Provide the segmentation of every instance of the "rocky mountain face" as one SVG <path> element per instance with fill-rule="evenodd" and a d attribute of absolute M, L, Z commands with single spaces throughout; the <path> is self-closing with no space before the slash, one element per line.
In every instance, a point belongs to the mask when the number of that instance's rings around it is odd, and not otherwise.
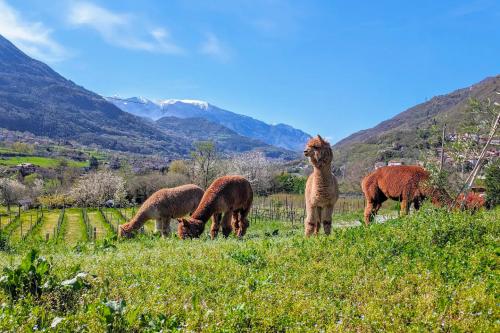
<path fill-rule="evenodd" d="M 156 120 L 162 117 L 193 118 L 202 118 L 225 127 L 243 136 L 261 141 L 271 145 L 294 151 L 301 151 L 311 135 L 285 124 L 271 125 L 256 119 L 220 108 L 204 101 L 194 100 L 180 100 L 174 99 L 160 100 L 156 102 L 140 97 L 135 97 L 124 99 L 113 97 L 107 97 L 107 100 L 113 103 L 122 110 L 138 116 L 149 118 Z"/>

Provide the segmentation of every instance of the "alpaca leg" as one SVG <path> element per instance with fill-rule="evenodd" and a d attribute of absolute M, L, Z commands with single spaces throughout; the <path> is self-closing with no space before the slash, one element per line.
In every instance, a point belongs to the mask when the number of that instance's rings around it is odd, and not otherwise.
<path fill-rule="evenodd" d="M 316 207 L 312 207 L 306 206 L 306 217 L 304 223 L 305 235 L 306 237 L 310 237 L 314 232 L 316 223 L 319 219 L 319 216 L 317 216 L 317 211 Z"/>
<path fill-rule="evenodd" d="M 325 234 L 328 235 L 331 233 L 332 222 L 333 206 L 327 206 L 322 209 L 321 215 L 321 219 L 322 221 Z"/>
<path fill-rule="evenodd" d="M 400 215 L 403 216 L 408 215 L 409 211 L 409 203 L 407 198 L 405 197 L 403 197 L 402 201 L 401 199 Z"/>
<path fill-rule="evenodd" d="M 231 223 L 233 231 L 234 230 L 236 236 L 240 227 L 240 214 L 238 210 L 235 211 L 233 211 L 232 216 Z"/>
<path fill-rule="evenodd" d="M 247 217 L 249 213 L 250 209 L 245 209 L 247 210 L 242 210 L 239 215 L 239 228 L 236 233 L 238 238 L 242 238 L 246 233 L 246 231 L 249 225 L 249 221 L 248 221 Z"/>
<path fill-rule="evenodd" d="M 212 217 L 212 223 L 210 232 L 211 238 L 211 239 L 215 239 L 216 238 L 220 228 L 220 222 L 222 214 L 214 214 Z"/>
<path fill-rule="evenodd" d="M 318 236 L 321 224 L 321 220 L 323 208 L 319 207 L 317 207 L 316 210 L 317 210 L 315 222 L 314 229 L 314 235 L 317 236 Z"/>
<path fill-rule="evenodd" d="M 233 229 L 231 224 L 231 220 L 233 215 L 233 211 L 229 211 L 224 214 L 224 215 L 221 222 L 222 226 L 222 232 L 224 237 L 227 238 L 230 234 Z"/>
<path fill-rule="evenodd" d="M 368 226 L 372 219 L 374 210 L 374 203 L 370 201 L 367 200 L 364 212 L 364 215 L 365 225 Z"/>
<path fill-rule="evenodd" d="M 414 208 L 416 211 L 419 210 L 421 203 L 419 199 L 415 199 L 413 203 L 414 204 Z"/>
<path fill-rule="evenodd" d="M 155 225 L 155 232 L 159 233 L 164 237 L 169 236 L 171 231 L 170 228 L 170 219 L 168 218 L 159 218 L 161 219 L 157 219 Z"/>

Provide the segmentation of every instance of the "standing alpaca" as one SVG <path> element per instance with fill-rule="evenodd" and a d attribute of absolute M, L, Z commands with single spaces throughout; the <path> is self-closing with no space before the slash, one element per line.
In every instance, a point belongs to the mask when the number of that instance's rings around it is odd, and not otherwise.
<path fill-rule="evenodd" d="M 330 144 L 319 135 L 309 140 L 304 151 L 304 155 L 309 158 L 314 169 L 312 174 L 308 177 L 305 190 L 306 215 L 305 224 L 305 234 L 308 238 L 313 232 L 317 236 L 322 222 L 324 230 L 327 235 L 331 232 L 332 217 L 334 206 L 338 198 L 339 193 L 337 180 L 331 171 L 331 165 L 333 156 Z"/>
<path fill-rule="evenodd" d="M 140 229 L 148 219 L 156 219 L 156 231 L 161 233 L 162 237 L 170 234 L 170 219 L 175 218 L 182 217 L 194 211 L 198 205 L 204 193 L 204 191 L 199 187 L 193 184 L 189 184 L 167 189 L 162 189 L 154 193 L 145 201 L 132 219 L 127 223 L 120 225 L 119 232 L 119 237 L 131 237 L 134 230 Z"/>
<path fill-rule="evenodd" d="M 180 239 L 199 237 L 203 232 L 205 224 L 212 215 L 213 217 L 210 233 L 212 239 L 216 238 L 222 223 L 222 232 L 224 237 L 228 237 L 233 228 L 238 238 L 243 237 L 249 224 L 247 217 L 251 207 L 253 199 L 253 192 L 250 183 L 244 178 L 240 176 L 225 176 L 217 179 L 211 184 L 204 194 L 198 207 L 189 219 L 178 219 L 178 235 Z M 231 217 L 233 225 L 231 227 Z"/>
<path fill-rule="evenodd" d="M 451 199 L 445 191 L 429 185 L 429 173 L 420 166 L 388 166 L 379 168 L 364 178 L 361 184 L 366 200 L 366 204 L 364 214 L 365 225 L 368 225 L 380 208 L 383 202 L 389 198 L 393 200 L 400 201 L 401 205 L 400 212 L 402 216 L 408 214 L 411 203 L 413 203 L 416 210 L 418 210 L 422 201 L 429 197 L 435 205 L 447 204 Z"/>

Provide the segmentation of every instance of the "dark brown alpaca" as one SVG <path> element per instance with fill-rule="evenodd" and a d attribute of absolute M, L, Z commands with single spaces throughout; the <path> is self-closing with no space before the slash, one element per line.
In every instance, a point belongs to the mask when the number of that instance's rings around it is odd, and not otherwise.
<path fill-rule="evenodd" d="M 365 224 L 368 225 L 371 220 L 377 213 L 383 202 L 389 198 L 400 202 L 401 206 L 401 215 L 408 214 L 411 203 L 418 210 L 422 201 L 426 198 L 430 198 L 434 204 L 438 205 L 449 202 L 449 196 L 445 191 L 435 188 L 429 185 L 429 173 L 421 167 L 417 166 L 386 166 L 378 169 L 368 175 L 362 180 L 361 184 L 366 200 L 366 204 L 364 214 Z"/>
<path fill-rule="evenodd" d="M 243 237 L 249 224 L 247 217 L 251 207 L 253 199 L 253 192 L 250 183 L 244 178 L 240 176 L 225 176 L 217 179 L 213 182 L 205 192 L 198 207 L 189 219 L 178 219 L 178 235 L 180 239 L 199 237 L 203 232 L 205 224 L 213 215 L 213 220 L 210 232 L 212 240 L 216 237 L 222 223 L 222 232 L 224 237 L 228 237 L 233 228 L 238 238 Z"/>
<path fill-rule="evenodd" d="M 127 223 L 120 225 L 119 232 L 120 237 L 128 238 L 132 236 L 133 232 L 141 228 L 148 219 L 156 219 L 156 231 L 161 233 L 162 237 L 170 234 L 170 219 L 175 218 L 182 217 L 194 211 L 198 205 L 204 193 L 202 189 L 196 185 L 192 184 L 188 184 L 172 188 L 162 189 L 154 193 L 145 201 L 132 219 Z"/>

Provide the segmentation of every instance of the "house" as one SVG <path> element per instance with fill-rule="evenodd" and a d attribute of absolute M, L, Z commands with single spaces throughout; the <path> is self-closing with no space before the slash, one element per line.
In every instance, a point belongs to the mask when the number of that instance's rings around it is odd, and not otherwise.
<path fill-rule="evenodd" d="M 391 160 L 388 162 L 388 166 L 397 166 L 404 165 L 403 161 L 397 160 Z"/>
<path fill-rule="evenodd" d="M 386 166 L 386 163 L 384 162 L 376 162 L 374 166 L 374 168 L 375 170 L 382 167 Z"/>

